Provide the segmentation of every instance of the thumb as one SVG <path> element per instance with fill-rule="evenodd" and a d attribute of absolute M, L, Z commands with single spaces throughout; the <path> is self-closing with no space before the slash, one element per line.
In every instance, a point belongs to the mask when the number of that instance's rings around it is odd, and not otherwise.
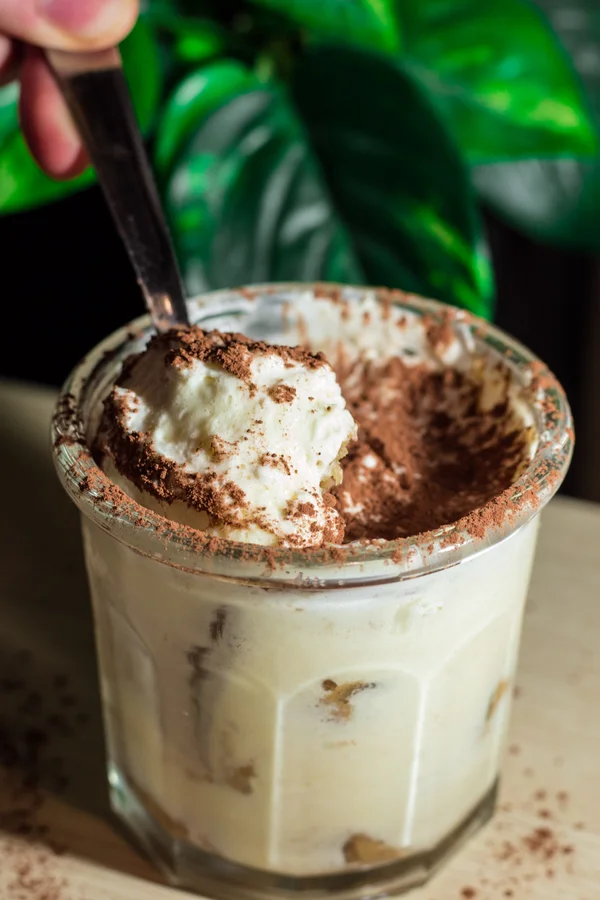
<path fill-rule="evenodd" d="M 121 41 L 133 27 L 138 13 L 138 0 L 0 0 L 0 32 L 40 47 L 75 51 L 106 48 Z"/>

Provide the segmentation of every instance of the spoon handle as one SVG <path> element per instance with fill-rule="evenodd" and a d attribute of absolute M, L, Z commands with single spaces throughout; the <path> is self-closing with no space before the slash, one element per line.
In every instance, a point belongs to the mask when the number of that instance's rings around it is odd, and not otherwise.
<path fill-rule="evenodd" d="M 159 331 L 189 323 L 183 286 L 160 201 L 133 108 L 127 83 L 123 73 L 119 51 L 113 48 L 108 50 L 86 53 L 73 53 L 51 50 L 46 51 L 47 58 L 75 121 L 134 269 L 155 326 Z"/>

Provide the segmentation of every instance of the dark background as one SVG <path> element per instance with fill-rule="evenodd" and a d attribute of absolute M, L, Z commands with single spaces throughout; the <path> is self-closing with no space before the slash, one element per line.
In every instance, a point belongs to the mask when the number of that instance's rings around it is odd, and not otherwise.
<path fill-rule="evenodd" d="M 58 386 L 83 354 L 108 333 L 144 312 L 141 295 L 98 188 L 92 188 L 64 200 L 32 211 L 0 218 L 0 245 L 3 249 L 4 282 L 2 344 L 0 351 L 0 375 Z M 596 458 L 600 461 L 600 447 L 596 447 L 596 430 L 600 430 L 600 406 L 596 403 L 595 364 L 597 341 L 594 326 L 596 284 L 596 262 L 587 256 L 537 245 L 486 215 L 498 289 L 495 321 L 544 359 L 563 383 L 572 405 L 577 427 L 578 448 L 563 491 L 576 496 L 600 500 L 600 488 L 595 485 Z"/>

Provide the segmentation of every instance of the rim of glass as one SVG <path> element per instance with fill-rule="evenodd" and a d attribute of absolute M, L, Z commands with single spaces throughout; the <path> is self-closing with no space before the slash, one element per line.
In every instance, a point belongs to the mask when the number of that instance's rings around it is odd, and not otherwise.
<path fill-rule="evenodd" d="M 83 410 L 91 392 L 109 366 L 116 368 L 131 351 L 134 342 L 152 331 L 148 316 L 143 316 L 114 332 L 89 352 L 75 368 L 61 390 L 52 429 L 55 464 L 63 486 L 82 513 L 116 538 L 142 554 L 187 571 L 273 585 L 279 581 L 297 580 L 297 586 L 307 588 L 315 583 L 380 582 L 412 578 L 452 566 L 499 543 L 535 517 L 557 491 L 569 466 L 573 445 L 573 426 L 570 408 L 562 387 L 547 367 L 529 350 L 497 327 L 461 309 L 456 317 L 461 329 L 468 329 L 476 348 L 508 365 L 520 386 L 531 391 L 530 398 L 537 418 L 538 447 L 527 468 L 507 492 L 508 503 L 521 504 L 516 512 L 506 512 L 500 526 L 488 529 L 484 538 L 472 536 L 458 521 L 428 532 L 394 540 L 343 545 L 344 560 L 330 549 L 300 550 L 221 540 L 217 549 L 203 552 L 198 549 L 199 532 L 178 526 L 169 529 L 169 520 L 127 498 L 116 514 L 112 502 L 91 486 L 90 475 L 101 475 L 87 445 Z M 225 314 L 227 303 L 246 301 L 265 294 L 307 292 L 317 285 L 310 283 L 275 283 L 209 292 L 188 301 L 193 321 Z M 417 315 L 438 316 L 449 308 L 443 303 L 394 290 L 357 286 L 319 283 L 318 288 L 351 296 L 371 293 Z M 545 386 L 534 391 L 530 386 L 535 366 L 536 381 Z M 155 547 L 149 549 L 148 534 L 156 535 Z M 522 501 L 532 495 L 535 486 L 535 502 Z"/>

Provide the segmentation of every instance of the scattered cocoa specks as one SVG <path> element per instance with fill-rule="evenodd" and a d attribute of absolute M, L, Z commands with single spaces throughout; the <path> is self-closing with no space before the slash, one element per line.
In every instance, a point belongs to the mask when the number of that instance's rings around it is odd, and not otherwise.
<path fill-rule="evenodd" d="M 61 794 L 68 788 L 69 780 L 66 764 L 59 752 L 61 742 L 77 733 L 89 719 L 89 714 L 81 708 L 75 691 L 66 674 L 60 673 L 45 681 L 44 694 L 34 688 L 35 674 L 33 661 L 27 651 L 19 651 L 3 659 L 0 665 L 0 830 L 2 837 L 0 848 L 0 866 L 7 890 L 6 900 L 73 900 L 67 889 L 66 881 L 56 873 L 55 857 L 66 850 L 53 839 L 49 826 L 43 821 L 47 794 Z"/>
<path fill-rule="evenodd" d="M 486 842 L 489 858 L 495 860 L 495 865 L 481 870 L 481 876 L 473 883 L 473 887 L 484 900 L 503 897 L 528 898 L 531 894 L 529 885 L 536 883 L 537 896 L 545 896 L 543 884 L 552 880 L 563 879 L 573 873 L 577 849 L 562 836 L 554 822 L 560 818 L 558 809 L 552 808 L 547 810 L 553 818 L 523 831 L 519 829 L 518 820 L 506 819 L 502 816 L 496 818 Z M 512 812 L 530 815 L 536 811 L 535 803 L 544 796 L 549 803 L 564 792 L 550 792 L 538 787 L 522 805 L 512 804 Z M 503 811 L 508 804 L 498 808 Z"/>
<path fill-rule="evenodd" d="M 526 849 L 533 854 L 541 854 L 546 858 L 552 858 L 555 854 L 557 849 L 553 830 L 546 827 L 541 827 L 535 829 L 523 838 L 522 842 Z"/>
<path fill-rule="evenodd" d="M 527 834 L 521 838 L 518 844 L 511 845 L 511 852 L 505 858 L 519 859 L 523 861 L 527 856 L 534 860 L 549 860 L 574 853 L 574 847 L 570 844 L 563 843 L 554 830 L 546 826 L 534 828 Z M 554 869 L 551 876 L 554 877 Z"/>
<path fill-rule="evenodd" d="M 546 789 L 540 787 L 533 791 L 529 798 L 517 807 L 524 812 L 533 813 L 538 817 L 547 820 L 559 821 L 563 819 L 563 815 L 568 808 L 570 801 L 570 796 L 568 792 L 563 789 L 551 792 Z M 531 777 L 531 770 L 525 770 L 523 774 L 527 777 Z M 507 804 L 498 808 L 505 809 Z"/>
<path fill-rule="evenodd" d="M 26 843 L 22 840 L 11 839 L 3 843 L 1 852 L 3 871 L 10 873 L 6 885 L 8 892 L 5 900 L 72 900 L 72 895 L 68 890 L 67 880 L 55 872 L 52 851 Z"/>
<path fill-rule="evenodd" d="M 461 893 L 461 897 L 467 900 L 471 900 L 471 898 L 475 898 L 477 895 L 477 891 L 473 887 L 467 886 L 462 888 Z"/>

